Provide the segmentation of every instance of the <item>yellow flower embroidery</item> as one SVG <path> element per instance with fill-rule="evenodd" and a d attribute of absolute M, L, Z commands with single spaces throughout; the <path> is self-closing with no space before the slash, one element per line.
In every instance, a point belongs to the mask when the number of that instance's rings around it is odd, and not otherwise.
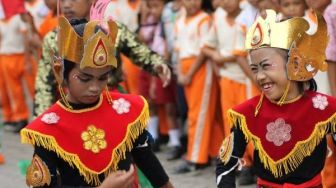
<path fill-rule="evenodd" d="M 100 151 L 101 150 L 106 148 L 107 147 L 107 143 L 104 138 L 105 138 L 105 134 L 104 130 L 100 129 L 97 129 L 94 125 L 90 125 L 89 127 L 88 125 L 87 131 L 82 132 L 81 137 L 84 142 L 84 144 L 83 145 L 86 150 L 89 150 L 93 152 L 94 153 L 99 153 Z"/>

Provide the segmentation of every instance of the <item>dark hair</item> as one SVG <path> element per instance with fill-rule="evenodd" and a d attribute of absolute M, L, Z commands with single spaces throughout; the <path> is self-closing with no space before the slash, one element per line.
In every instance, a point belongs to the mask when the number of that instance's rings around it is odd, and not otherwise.
<path fill-rule="evenodd" d="M 210 13 L 214 12 L 215 8 L 214 10 L 214 7 L 212 7 L 211 1 L 206 0 L 202 0 L 201 9 L 205 11 L 206 12 Z"/>
<path fill-rule="evenodd" d="M 77 64 L 73 62 L 65 59 L 63 61 L 64 67 L 63 76 L 66 81 L 68 81 L 70 72 L 76 65 Z"/>

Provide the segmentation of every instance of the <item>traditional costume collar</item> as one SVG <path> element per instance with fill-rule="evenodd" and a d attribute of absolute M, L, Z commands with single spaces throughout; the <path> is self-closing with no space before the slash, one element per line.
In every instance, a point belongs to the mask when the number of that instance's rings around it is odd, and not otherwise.
<path fill-rule="evenodd" d="M 112 171 L 117 170 L 119 161 L 125 159 L 125 153 L 132 150 L 134 140 L 142 133 L 146 126 L 149 118 L 148 105 L 146 101 L 143 97 L 116 93 L 111 93 L 113 100 L 113 105 L 109 104 L 105 96 L 101 97 L 100 101 L 96 106 L 86 110 L 70 110 L 64 107 L 61 103 L 57 103 L 21 131 L 21 139 L 23 143 L 29 143 L 33 145 L 41 146 L 46 149 L 54 152 L 71 166 L 75 166 L 83 176 L 86 182 L 90 184 L 97 185 L 101 183 L 98 176 L 103 173 L 106 177 Z"/>
<path fill-rule="evenodd" d="M 294 102 L 280 106 L 271 102 L 267 99 L 265 99 L 259 112 L 258 116 L 254 116 L 255 107 L 259 100 L 260 96 L 254 98 L 232 109 L 228 112 L 231 125 L 234 125 L 241 129 L 245 136 L 247 141 L 252 141 L 261 161 L 264 165 L 266 169 L 270 170 L 275 177 L 280 177 L 294 170 L 302 163 L 303 159 L 311 154 L 327 133 L 336 131 L 336 99 L 316 92 L 307 91 L 300 99 Z"/>

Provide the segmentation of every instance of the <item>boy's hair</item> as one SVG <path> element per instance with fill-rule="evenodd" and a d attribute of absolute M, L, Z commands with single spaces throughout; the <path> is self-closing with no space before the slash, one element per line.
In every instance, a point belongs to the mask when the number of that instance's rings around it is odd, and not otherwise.
<path fill-rule="evenodd" d="M 305 6 L 307 10 L 308 6 L 305 0 L 301 0 Z M 280 5 L 281 7 L 281 1 L 283 0 L 278 0 L 279 7 Z"/>
<path fill-rule="evenodd" d="M 202 2 L 201 9 L 209 13 L 212 13 L 214 10 L 214 6 L 213 8 L 210 0 L 202 0 Z"/>

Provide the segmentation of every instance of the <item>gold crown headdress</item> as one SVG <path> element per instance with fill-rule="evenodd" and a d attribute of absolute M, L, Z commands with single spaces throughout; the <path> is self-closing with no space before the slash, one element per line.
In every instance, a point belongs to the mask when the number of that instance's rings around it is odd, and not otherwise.
<path fill-rule="evenodd" d="M 59 56 L 54 56 L 53 65 L 53 70 L 56 80 L 59 85 L 59 91 L 62 98 L 65 104 L 68 108 L 72 109 L 66 98 L 65 94 L 61 85 L 62 85 L 64 78 L 63 79 L 64 65 L 64 59 L 79 64 L 81 69 L 86 67 L 99 68 L 112 65 L 112 66 L 117 67 L 117 61 L 115 57 L 115 43 L 118 31 L 118 27 L 116 23 L 112 21 L 107 21 L 108 30 L 109 30 L 107 35 L 101 29 L 96 32 L 96 28 L 100 23 L 97 21 L 91 21 L 86 24 L 84 30 L 83 37 L 79 36 L 71 25 L 66 18 L 61 16 L 59 19 L 58 44 L 59 52 Z M 108 92 L 108 87 L 106 89 L 108 100 L 111 103 L 112 100 Z"/>
<path fill-rule="evenodd" d="M 314 77 L 318 70 L 323 71 L 327 71 L 327 64 L 325 61 L 325 51 L 328 40 L 326 23 L 322 15 L 316 14 L 318 22 L 317 31 L 312 35 L 307 34 L 306 32 L 309 28 L 309 23 L 304 18 L 298 17 L 293 18 L 280 22 L 276 22 L 276 13 L 272 10 L 266 10 L 267 16 L 265 19 L 259 17 L 248 31 L 245 44 L 245 48 L 248 50 L 266 47 L 271 47 L 289 50 L 289 59 L 286 67 L 289 80 L 300 81 L 306 81 Z"/>
<path fill-rule="evenodd" d="M 105 34 L 101 29 L 97 32 L 95 31 L 97 26 L 99 25 L 99 21 L 91 21 L 86 24 L 84 30 L 83 37 L 79 36 L 75 31 L 71 25 L 66 18 L 61 16 L 59 19 L 59 27 L 58 38 L 59 56 L 54 60 L 54 64 L 53 68 L 56 79 L 59 84 L 62 84 L 63 80 L 63 60 L 65 59 L 75 63 L 80 64 L 80 68 L 82 69 L 86 67 L 99 68 L 111 65 L 117 68 L 117 62 L 115 56 L 115 49 L 114 45 L 117 36 L 118 28 L 116 23 L 112 21 L 107 22 L 109 33 Z"/>

